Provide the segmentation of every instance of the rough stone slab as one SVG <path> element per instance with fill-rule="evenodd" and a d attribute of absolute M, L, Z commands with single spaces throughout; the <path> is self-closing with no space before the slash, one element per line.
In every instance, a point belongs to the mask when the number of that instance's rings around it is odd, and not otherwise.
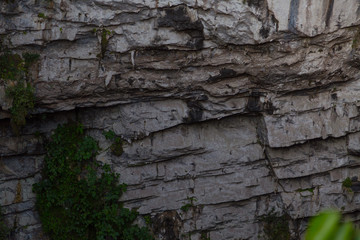
<path fill-rule="evenodd" d="M 29 177 L 34 175 L 40 171 L 42 167 L 43 157 L 41 156 L 16 156 L 12 157 L 4 157 L 0 158 L 0 179 L 3 181 L 10 179 L 18 178 L 22 178 Z"/>
<path fill-rule="evenodd" d="M 195 193 L 198 198 L 200 203 L 207 204 L 219 203 L 223 202 L 234 201 L 238 201 L 250 198 L 253 196 L 257 196 L 271 193 L 271 192 L 275 191 L 276 185 L 271 177 L 260 177 L 252 182 L 246 182 L 246 175 L 240 173 L 237 177 L 236 174 L 225 176 L 212 177 L 204 178 L 200 178 L 195 180 Z M 247 171 L 248 174 L 254 176 L 256 172 Z M 233 179 L 234 176 L 238 179 Z M 218 187 L 214 188 L 215 184 Z"/>
<path fill-rule="evenodd" d="M 34 136 L 29 135 L 31 136 L 8 137 L 0 137 L 0 156 L 8 156 L 24 154 L 31 154 L 29 155 L 37 154 L 41 154 L 44 152 L 41 138 Z"/>
<path fill-rule="evenodd" d="M 6 181 L 0 183 L 1 205 L 8 205 L 16 203 L 25 202 L 31 200 L 33 201 L 35 199 L 35 195 L 32 191 L 32 185 L 38 181 L 38 176 L 34 177 L 32 177 L 16 180 L 18 179 Z"/>
<path fill-rule="evenodd" d="M 220 122 L 212 121 L 197 125 L 191 125 L 188 127 L 184 125 L 154 134 L 146 139 L 137 141 L 129 145 L 124 147 L 125 152 L 123 158 L 130 164 L 137 164 L 162 161 L 189 154 L 201 153 L 218 150 L 223 152 L 227 152 L 230 156 L 232 152 L 241 151 L 236 149 L 257 143 L 257 138 L 256 127 L 251 124 L 256 123 L 257 119 L 237 117 L 232 118 L 227 118 Z M 246 156 L 241 156 L 242 161 L 247 161 Z"/>
<path fill-rule="evenodd" d="M 122 136 L 135 138 L 138 136 L 143 137 L 148 135 L 151 133 L 175 126 L 183 122 L 183 119 L 188 116 L 187 112 L 189 111 L 187 105 L 182 101 L 171 100 L 167 102 L 146 102 L 113 107 L 112 108 L 100 109 L 100 112 L 91 110 L 91 109 L 84 111 L 81 117 L 81 122 L 86 126 L 98 128 L 106 128 L 113 129 L 115 133 Z M 140 122 L 139 119 L 143 119 Z M 100 117 L 95 117 L 96 115 Z"/>
<path fill-rule="evenodd" d="M 341 26 L 349 26 L 353 23 L 359 20 L 358 16 L 354 13 L 350 13 L 344 17 L 342 17 L 342 12 L 349 8 L 352 9 L 357 6 L 357 2 L 354 0 L 347 0 L 341 3 L 340 2 L 318 1 L 315 3 L 309 4 L 306 0 L 301 0 L 294 2 L 283 0 L 278 1 L 276 0 L 268 0 L 269 7 L 275 14 L 275 16 L 279 22 L 279 29 L 282 30 L 299 31 L 309 36 L 314 36 L 320 34 L 325 31 L 330 27 L 330 31 L 333 31 Z M 309 12 L 313 13 L 309 16 Z"/>
<path fill-rule="evenodd" d="M 356 155 L 359 155 L 360 153 L 360 133 L 355 133 L 353 134 L 349 134 L 348 137 L 348 149 L 349 153 Z"/>
<path fill-rule="evenodd" d="M 350 161 L 347 155 L 347 143 L 346 138 L 340 138 L 338 139 L 330 139 L 323 141 L 316 140 L 303 144 L 281 149 L 275 148 L 268 148 L 267 151 L 269 159 L 278 179 L 285 179 L 301 177 L 326 172 L 333 169 L 349 165 Z"/>
<path fill-rule="evenodd" d="M 334 108 L 324 111 L 303 113 L 301 114 L 287 115 L 278 117 L 272 116 L 265 116 L 265 121 L 268 133 L 269 147 L 286 147 L 312 139 L 320 138 L 325 139 L 329 137 L 338 137 L 345 136 L 348 131 L 349 131 L 350 119 L 347 111 L 340 111 L 336 108 Z"/>

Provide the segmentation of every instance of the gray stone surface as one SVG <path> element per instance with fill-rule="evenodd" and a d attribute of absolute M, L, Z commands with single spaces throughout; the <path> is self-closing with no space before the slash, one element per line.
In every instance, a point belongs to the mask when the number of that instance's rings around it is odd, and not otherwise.
<path fill-rule="evenodd" d="M 30 71 L 32 84 L 35 88 L 36 106 L 19 136 L 12 133 L 9 122 L 9 103 L 4 91 L 5 81 L 0 78 L 0 204 L 9 223 L 17 225 L 12 237 L 16 239 L 45 239 L 36 211 L 32 184 L 39 180 L 45 150 L 44 144 L 57 125 L 76 120 L 82 122 L 88 134 L 96 138 L 104 150 L 112 144 L 101 135 L 104 130 L 111 130 L 126 140 L 123 156 L 117 157 L 106 151 L 100 154 L 97 160 L 111 164 L 112 168 L 121 175 L 121 181 L 129 185 L 128 190 L 121 200 L 129 207 L 136 207 L 141 214 L 150 214 L 157 239 L 170 239 L 164 233 L 164 221 L 172 221 L 177 228 L 170 231 L 180 239 L 198 240 L 203 233 L 212 239 L 261 239 L 264 223 L 259 219 L 273 209 L 280 214 L 288 214 L 292 237 L 298 240 L 305 230 L 308 218 L 325 208 L 336 207 L 358 222 L 360 195 L 355 180 L 353 193 L 343 188 L 342 183 L 347 177 L 359 179 L 360 153 L 360 71 L 360 45 L 358 0 L 335 1 L 279 0 L 243 1 L 189 0 L 107 0 L 85 1 L 55 0 L 47 1 L 17 0 L 0 2 L 0 35 L 3 45 L 20 54 L 27 52 L 38 53 L 40 58 Z M 189 202 L 189 198 L 197 199 L 187 213 L 180 208 Z"/>

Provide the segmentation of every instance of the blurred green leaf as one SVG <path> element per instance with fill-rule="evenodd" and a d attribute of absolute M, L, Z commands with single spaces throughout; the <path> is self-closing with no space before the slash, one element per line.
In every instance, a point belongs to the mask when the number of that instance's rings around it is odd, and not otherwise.
<path fill-rule="evenodd" d="M 327 211 L 320 214 L 314 218 L 310 220 L 309 227 L 306 234 L 305 239 L 306 240 L 328 240 L 333 239 L 333 237 L 336 233 L 339 227 L 339 222 L 341 217 L 339 213 L 335 211 Z"/>
<path fill-rule="evenodd" d="M 354 234 L 354 228 L 352 223 L 351 222 L 347 222 L 347 223 L 342 224 L 338 231 L 337 232 L 335 237 L 334 240 L 351 240 Z"/>
<path fill-rule="evenodd" d="M 354 240 L 360 240 L 360 233 L 357 229 L 356 234 Z"/>

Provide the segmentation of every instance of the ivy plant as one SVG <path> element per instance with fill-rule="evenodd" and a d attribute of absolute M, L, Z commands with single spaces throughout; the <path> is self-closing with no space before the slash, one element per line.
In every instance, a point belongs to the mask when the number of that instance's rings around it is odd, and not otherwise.
<path fill-rule="evenodd" d="M 111 130 L 107 131 L 104 131 L 103 134 L 107 140 L 111 140 L 112 142 L 110 149 L 113 154 L 117 156 L 121 156 L 123 152 L 123 144 L 124 142 L 121 137 L 119 137 Z"/>
<path fill-rule="evenodd" d="M 152 240 L 153 238 L 146 228 L 142 228 L 133 224 L 138 215 L 138 211 L 125 208 L 119 199 L 126 189 L 126 185 L 118 183 L 119 175 L 113 172 L 108 165 L 97 163 L 95 158 L 99 150 L 97 142 L 91 137 L 84 134 L 83 126 L 76 123 L 58 126 L 48 143 L 42 177 L 41 181 L 33 186 L 33 190 L 36 194 L 36 206 L 38 210 L 44 231 L 54 240 L 103 240 L 107 239 L 136 240 Z"/>

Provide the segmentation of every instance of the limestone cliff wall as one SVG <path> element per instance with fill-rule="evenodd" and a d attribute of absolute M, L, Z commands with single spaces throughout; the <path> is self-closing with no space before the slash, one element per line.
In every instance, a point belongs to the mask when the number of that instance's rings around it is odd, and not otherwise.
<path fill-rule="evenodd" d="M 359 217 L 360 188 L 357 180 L 360 168 L 360 56 L 358 47 L 360 39 L 360 5 L 358 0 L 192 0 L 9 0 L 0 2 L 0 34 L 4 44 L 17 53 L 31 52 L 40 54 L 40 59 L 32 70 L 32 84 L 36 90 L 36 108 L 20 136 L 13 135 L 5 102 L 1 98 L 0 123 L 0 203 L 9 222 L 15 224 L 14 239 L 41 239 L 42 235 L 39 220 L 34 207 L 34 195 L 30 188 L 40 177 L 44 151 L 44 140 L 58 124 L 74 119 L 83 123 L 89 134 L 95 137 L 104 148 L 110 144 L 101 133 L 110 129 L 127 140 L 122 157 L 117 157 L 108 152 L 100 155 L 97 160 L 110 163 L 129 187 L 123 199 L 128 207 L 137 207 L 140 214 L 151 214 L 157 239 L 199 239 L 204 232 L 213 240 L 232 239 L 260 239 L 263 223 L 258 219 L 273 208 L 278 212 L 289 214 L 293 239 L 299 239 L 305 228 L 307 220 L 321 209 L 329 207 L 337 208 L 357 221 Z M 193 209 L 186 213 L 180 209 L 192 197 L 196 198 Z M 353 179 L 352 193 L 342 187 L 342 183 L 348 177 Z"/>

